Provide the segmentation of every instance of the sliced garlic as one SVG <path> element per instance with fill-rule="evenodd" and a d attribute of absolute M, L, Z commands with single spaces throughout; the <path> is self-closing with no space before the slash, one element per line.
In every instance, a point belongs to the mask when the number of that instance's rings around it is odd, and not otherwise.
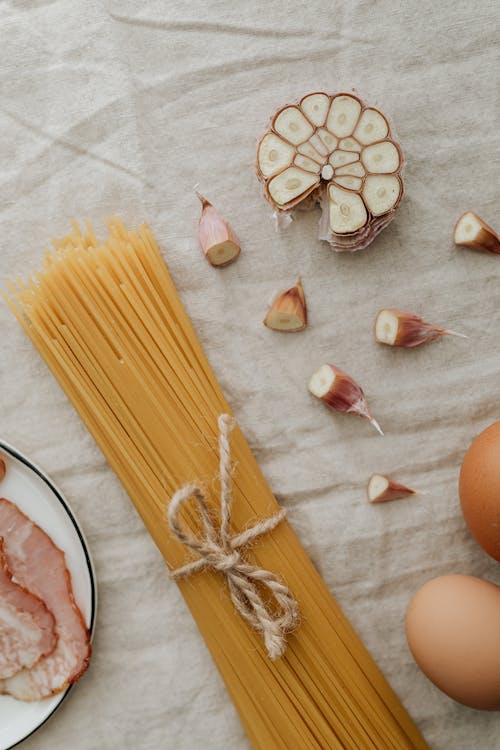
<path fill-rule="evenodd" d="M 321 166 L 315 161 L 301 154 L 297 154 L 294 160 L 294 164 L 298 167 L 307 171 L 312 172 L 319 174 L 321 170 Z"/>
<path fill-rule="evenodd" d="M 304 97 L 300 102 L 300 106 L 303 112 L 316 127 L 324 125 L 327 117 L 330 105 L 330 97 L 323 93 L 314 93 Z"/>
<path fill-rule="evenodd" d="M 339 95 L 333 98 L 327 120 L 327 129 L 339 138 L 343 138 L 352 134 L 358 121 L 361 110 L 361 104 L 359 100 L 349 95 Z"/>
<path fill-rule="evenodd" d="M 362 195 L 366 205 L 371 214 L 376 217 L 382 215 L 396 206 L 402 193 L 402 185 L 398 177 L 391 175 L 369 175 L 365 179 Z"/>
<path fill-rule="evenodd" d="M 338 144 L 339 149 L 350 151 L 361 151 L 362 147 L 353 137 L 349 137 L 340 140 Z"/>
<path fill-rule="evenodd" d="M 329 161 L 332 166 L 336 168 L 355 162 L 359 160 L 359 154 L 355 152 L 349 152 L 336 149 L 331 155 Z"/>
<path fill-rule="evenodd" d="M 359 191 L 362 186 L 362 179 L 354 176 L 339 176 L 338 177 L 336 173 L 333 182 L 338 185 L 349 190 Z"/>
<path fill-rule="evenodd" d="M 283 109 L 275 118 L 273 124 L 273 129 L 280 135 L 281 135 L 294 145 L 297 145 L 309 139 L 314 132 L 314 128 L 304 116 L 298 107 L 290 106 Z"/>
<path fill-rule="evenodd" d="M 416 491 L 406 486 L 396 482 L 384 475 L 378 474 L 374 474 L 369 478 L 367 489 L 368 500 L 372 503 L 377 503 L 389 501 L 406 497 L 416 494 Z"/>
<path fill-rule="evenodd" d="M 319 175 L 315 175 L 309 172 L 306 172 L 296 167 L 289 167 L 282 172 L 271 179 L 267 186 L 268 191 L 271 197 L 278 206 L 285 206 L 299 197 L 307 193 L 320 181 Z"/>
<path fill-rule="evenodd" d="M 359 177 L 365 177 L 365 169 L 359 161 L 343 166 L 339 167 L 335 169 L 335 176 L 343 175 L 347 175 Z"/>
<path fill-rule="evenodd" d="M 344 234 L 354 232 L 364 226 L 368 219 L 368 215 L 362 199 L 358 194 L 342 189 L 330 184 L 329 188 L 330 210 L 330 226 L 333 232 L 340 234 Z"/>
<path fill-rule="evenodd" d="M 355 96 L 348 94 L 329 95 L 323 92 L 314 92 L 303 97 L 298 105 L 288 105 L 277 112 L 272 122 L 272 130 L 267 132 L 259 145 L 258 164 L 258 176 L 265 184 L 265 196 L 277 211 L 289 211 L 296 206 L 309 209 L 320 201 L 323 215 L 320 224 L 319 236 L 329 242 L 336 251 L 353 251 L 367 246 L 392 220 L 403 196 L 401 174 L 403 167 L 403 156 L 400 147 L 392 141 L 389 123 L 382 113 L 372 107 L 367 107 Z"/>
<path fill-rule="evenodd" d="M 325 145 L 318 132 L 309 139 L 308 143 L 323 157 L 327 156 L 330 152 L 330 148 Z M 333 141 L 333 148 L 335 148 L 337 141 L 327 130 L 323 132 Z M 322 163 L 324 162 L 324 158 L 321 159 Z"/>
<path fill-rule="evenodd" d="M 500 241 L 497 233 L 478 216 L 474 213 L 469 211 L 463 214 L 456 223 L 453 237 L 455 244 L 483 252 L 496 253 L 500 253 Z"/>
<path fill-rule="evenodd" d="M 317 132 L 317 134 L 322 142 L 326 148 L 328 153 L 330 153 L 337 147 L 338 139 L 330 132 L 324 128 L 320 128 Z"/>
<path fill-rule="evenodd" d="M 387 174 L 396 172 L 400 165 L 400 155 L 398 150 L 394 144 L 390 141 L 382 141 L 368 146 L 361 152 L 361 159 L 364 165 L 369 172 L 379 174 Z"/>
<path fill-rule="evenodd" d="M 383 139 L 389 134 L 389 126 L 384 116 L 376 109 L 368 108 L 363 111 L 353 136 L 362 144 L 367 145 Z"/>
<path fill-rule="evenodd" d="M 285 167 L 291 164 L 295 154 L 295 149 L 291 144 L 287 143 L 273 133 L 267 133 L 262 139 L 258 148 L 258 164 L 262 175 L 267 177 L 280 171 Z"/>
<path fill-rule="evenodd" d="M 265 326 L 277 331 L 288 332 L 297 332 L 303 330 L 307 324 L 307 310 L 305 296 L 300 278 L 294 286 L 278 294 L 263 321 Z"/>
<path fill-rule="evenodd" d="M 324 156 L 314 148 L 310 140 L 304 143 L 299 145 L 297 149 L 298 153 L 303 155 L 314 160 L 321 166 L 324 162 Z"/>
<path fill-rule="evenodd" d="M 332 364 L 324 364 L 311 377 L 308 388 L 312 395 L 321 400 L 334 410 L 343 413 L 355 413 L 369 420 L 378 432 L 384 435 L 378 423 L 370 413 L 364 393 L 360 386 L 347 374 Z"/>

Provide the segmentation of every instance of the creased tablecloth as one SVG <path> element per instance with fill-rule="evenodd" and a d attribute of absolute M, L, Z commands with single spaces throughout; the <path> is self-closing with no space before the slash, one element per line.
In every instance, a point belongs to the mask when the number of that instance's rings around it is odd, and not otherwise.
<path fill-rule="evenodd" d="M 273 489 L 289 511 L 293 526 L 330 587 L 434 750 L 499 750 L 500 715 L 472 711 L 453 703 L 426 680 L 409 656 L 403 625 L 406 606 L 416 589 L 432 576 L 460 571 L 500 582 L 498 566 L 475 544 L 464 526 L 457 499 L 457 477 L 461 459 L 471 438 L 500 415 L 500 259 L 457 249 L 451 243 L 452 226 L 461 212 L 471 208 L 498 227 L 499 117 L 499 9 L 493 0 L 303 2 L 203 0 L 138 3 L 126 0 L 13 0 L 1 3 L 0 136 L 1 286 L 7 277 L 36 269 L 48 238 L 66 232 L 71 217 L 89 217 L 101 233 L 105 214 L 115 211 L 128 223 L 150 221 L 212 365 Z M 99 581 L 100 605 L 92 668 L 58 714 L 25 745 L 26 749 L 77 750 L 200 750 L 247 747 L 247 741 L 216 670 L 156 550 L 119 483 L 35 351 L 3 304 L 0 308 L 0 434 L 45 467 L 73 503 L 90 542 Z M 256 143 L 274 109 L 312 90 L 354 90 L 391 115 L 406 155 L 406 197 L 393 224 L 364 253 L 337 255 L 316 239 L 318 213 L 300 214 L 288 231 L 277 235 L 254 173 Z M 332 361 L 359 379 L 386 434 L 383 440 L 362 420 L 332 414 L 309 396 L 306 385 L 312 370 L 325 361 Z M 402 306 L 468 335 L 470 340 L 448 339 L 417 351 L 394 351 L 374 344 L 371 323 L 380 306 Z M 207 266 L 196 243 L 199 206 L 192 190 L 195 183 L 234 223 L 244 250 L 237 263 L 221 272 Z M 310 328 L 301 335 L 279 336 L 260 323 L 272 293 L 294 281 L 300 272 L 309 302 Z M 374 471 L 393 472 L 399 479 L 428 493 L 399 503 L 370 508 L 365 498 L 366 479 Z"/>

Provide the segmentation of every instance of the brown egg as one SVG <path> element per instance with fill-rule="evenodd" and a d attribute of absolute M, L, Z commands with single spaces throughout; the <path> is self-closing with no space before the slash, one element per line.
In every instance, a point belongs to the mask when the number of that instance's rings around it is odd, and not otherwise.
<path fill-rule="evenodd" d="M 459 491 L 462 511 L 467 525 L 472 535 L 485 551 L 495 559 L 500 561 L 500 422 L 496 422 L 486 429 L 473 441 L 464 458 L 461 470 L 459 484 Z"/>
<path fill-rule="evenodd" d="M 454 700 L 471 707 L 486 710 L 500 710 L 500 586 L 474 577 L 462 575 L 447 575 L 428 581 L 414 596 L 410 603 L 406 618 L 406 631 L 408 643 L 415 660 L 426 676 L 439 688 Z"/>

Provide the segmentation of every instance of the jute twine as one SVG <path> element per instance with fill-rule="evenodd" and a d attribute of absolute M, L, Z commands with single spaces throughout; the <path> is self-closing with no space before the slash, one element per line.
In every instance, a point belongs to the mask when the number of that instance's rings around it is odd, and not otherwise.
<path fill-rule="evenodd" d="M 231 535 L 231 510 L 232 502 L 231 479 L 231 459 L 229 435 L 234 426 L 233 420 L 226 414 L 221 414 L 218 420 L 219 435 L 220 485 L 220 525 L 217 529 L 209 512 L 206 495 L 198 485 L 191 483 L 185 485 L 175 493 L 168 507 L 167 517 L 171 531 L 182 544 L 198 554 L 199 558 L 171 572 L 173 579 L 183 578 L 204 569 L 220 571 L 226 578 L 232 600 L 237 610 L 253 628 L 262 634 L 269 657 L 274 660 L 282 656 L 286 648 L 286 635 L 297 627 L 299 620 L 298 604 L 286 585 L 272 572 L 246 562 L 242 556 L 245 547 L 259 537 L 273 530 L 286 517 L 286 509 L 281 509 L 269 518 L 259 521 L 239 534 Z M 203 531 L 198 537 L 181 526 L 179 517 L 182 506 L 191 499 L 196 499 Z M 264 601 L 260 592 L 266 589 L 272 596 L 270 602 Z"/>

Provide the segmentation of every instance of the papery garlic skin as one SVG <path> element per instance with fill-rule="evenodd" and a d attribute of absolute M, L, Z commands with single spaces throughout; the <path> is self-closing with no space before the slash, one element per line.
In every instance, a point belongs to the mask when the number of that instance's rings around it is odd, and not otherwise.
<path fill-rule="evenodd" d="M 382 436 L 383 434 L 379 424 L 372 416 L 369 410 L 365 395 L 361 388 L 348 374 L 331 364 L 324 364 L 311 377 L 308 388 L 311 393 L 334 410 L 343 413 L 355 413 L 367 419 Z"/>
<path fill-rule="evenodd" d="M 464 334 L 440 327 L 425 321 L 420 317 L 410 312 L 391 308 L 383 308 L 377 314 L 374 327 L 374 335 L 377 342 L 391 346 L 413 348 L 436 340 L 446 335 L 452 335 L 467 338 Z"/>
<path fill-rule="evenodd" d="M 0 482 L 5 477 L 6 471 L 6 466 L 4 461 L 0 457 Z"/>
<path fill-rule="evenodd" d="M 281 292 L 277 295 L 263 321 L 265 326 L 276 331 L 285 332 L 298 332 L 304 330 L 307 325 L 307 309 L 305 295 L 300 278 L 294 286 Z"/>
<path fill-rule="evenodd" d="M 387 476 L 379 474 L 372 474 L 368 482 L 367 489 L 367 494 L 369 502 L 374 503 L 378 503 L 390 501 L 410 496 L 416 494 L 416 491 L 402 484 L 395 482 Z"/>
<path fill-rule="evenodd" d="M 228 265 L 238 257 L 241 249 L 239 239 L 229 223 L 220 215 L 209 201 L 198 193 L 196 193 L 202 205 L 202 210 L 198 226 L 198 236 L 200 244 L 205 256 L 212 266 L 221 267 Z"/>
<path fill-rule="evenodd" d="M 500 254 L 500 241 L 497 233 L 476 214 L 474 212 L 468 211 L 459 218 L 455 226 L 453 237 L 455 244 L 482 252 Z"/>
<path fill-rule="evenodd" d="M 257 153 L 257 173 L 264 186 L 265 196 L 277 211 L 288 211 L 303 205 L 311 207 L 320 201 L 324 212 L 328 213 L 320 221 L 320 239 L 326 239 L 335 250 L 357 250 L 367 246 L 391 221 L 402 199 L 404 190 L 401 176 L 404 160 L 400 146 L 393 140 L 389 123 L 382 113 L 372 107 L 368 107 L 356 96 L 344 93 L 332 95 L 321 92 L 314 92 L 302 98 L 298 104 L 288 105 L 279 110 L 272 119 L 270 128 L 260 140 Z"/>

